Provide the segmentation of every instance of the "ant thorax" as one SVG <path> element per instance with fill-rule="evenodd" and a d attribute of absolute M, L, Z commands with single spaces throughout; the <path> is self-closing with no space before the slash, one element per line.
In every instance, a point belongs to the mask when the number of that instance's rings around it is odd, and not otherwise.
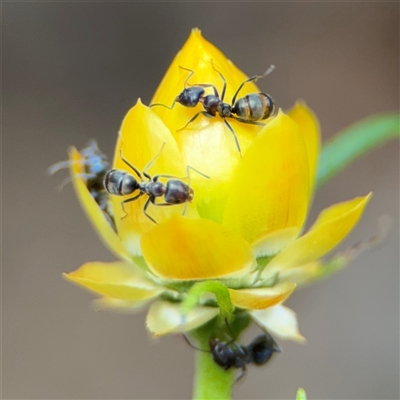
<path fill-rule="evenodd" d="M 143 182 L 139 184 L 141 192 L 142 191 L 152 197 L 159 197 L 163 196 L 166 192 L 166 188 L 164 184 L 162 182 L 158 181 L 154 182 L 155 181 L 146 181 L 148 182 Z"/>

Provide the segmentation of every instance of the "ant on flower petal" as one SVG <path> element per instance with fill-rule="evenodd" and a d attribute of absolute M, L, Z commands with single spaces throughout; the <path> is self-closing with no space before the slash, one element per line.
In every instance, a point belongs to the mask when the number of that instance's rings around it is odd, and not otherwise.
<path fill-rule="evenodd" d="M 264 74 L 251 77 L 242 82 L 235 93 L 231 101 L 231 104 L 224 102 L 227 84 L 225 79 L 221 72 L 216 69 L 212 60 L 211 61 L 213 68 L 220 76 L 223 82 L 223 87 L 220 97 L 216 87 L 211 84 L 196 84 L 186 88 L 188 80 L 195 74 L 193 70 L 180 66 L 180 68 L 189 72 L 189 75 L 184 83 L 184 89 L 175 99 L 173 103 L 170 107 L 160 103 L 153 103 L 149 107 L 159 106 L 163 106 L 169 109 L 173 109 L 176 102 L 187 108 L 192 108 L 201 103 L 204 109 L 196 114 L 181 128 L 178 131 L 185 129 L 191 123 L 201 114 L 209 118 L 214 117 L 218 114 L 223 120 L 225 124 L 233 135 L 238 150 L 241 156 L 241 149 L 236 134 L 226 118 L 233 118 L 240 122 L 256 125 L 266 125 L 261 121 L 273 116 L 276 112 L 276 105 L 274 100 L 269 94 L 263 93 L 252 93 L 236 100 L 240 91 L 246 83 L 255 82 L 272 72 L 275 67 L 271 65 Z M 205 95 L 205 88 L 213 88 L 213 94 Z"/>
<path fill-rule="evenodd" d="M 146 194 L 148 198 L 143 208 L 144 214 L 153 222 L 157 224 L 154 218 L 149 215 L 147 211 L 148 207 L 151 203 L 156 206 L 168 206 L 185 203 L 184 214 L 186 210 L 186 204 L 192 201 L 194 196 L 194 190 L 186 183 L 174 176 L 165 174 L 158 174 L 153 177 L 146 172 L 158 157 L 163 149 L 165 144 L 164 142 L 158 153 L 145 167 L 142 173 L 122 155 L 122 148 L 120 151 L 120 156 L 123 162 L 132 169 L 140 180 L 127 171 L 119 169 L 112 169 L 105 174 L 104 181 L 104 186 L 108 193 L 114 195 L 123 196 L 133 194 L 136 190 L 138 193 L 134 196 L 122 201 L 122 208 L 125 213 L 125 204 L 136 200 Z M 189 169 L 192 169 L 204 177 L 209 178 L 208 176 L 198 171 L 192 167 L 187 166 L 188 178 L 190 181 Z M 155 199 L 164 197 L 164 203 L 157 203 Z M 159 178 L 168 178 L 166 184 L 160 181 Z"/>

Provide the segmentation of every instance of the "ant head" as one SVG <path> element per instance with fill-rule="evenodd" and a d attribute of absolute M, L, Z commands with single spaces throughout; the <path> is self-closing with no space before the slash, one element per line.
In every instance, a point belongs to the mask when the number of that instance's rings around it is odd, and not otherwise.
<path fill-rule="evenodd" d="M 217 337 L 210 337 L 209 341 L 209 345 L 213 360 L 219 365 L 225 369 L 229 369 L 234 363 L 236 358 L 234 350 L 225 342 L 221 342 Z"/>
<path fill-rule="evenodd" d="M 165 194 L 165 202 L 172 204 L 181 204 L 189 202 L 193 199 L 194 195 L 194 190 L 188 185 L 180 180 L 172 179 L 167 182 Z"/>
<path fill-rule="evenodd" d="M 199 86 L 191 86 L 193 87 L 186 88 L 177 96 L 175 101 L 182 105 L 186 107 L 191 108 L 195 107 L 199 102 L 204 93 L 204 88 L 203 88 Z"/>

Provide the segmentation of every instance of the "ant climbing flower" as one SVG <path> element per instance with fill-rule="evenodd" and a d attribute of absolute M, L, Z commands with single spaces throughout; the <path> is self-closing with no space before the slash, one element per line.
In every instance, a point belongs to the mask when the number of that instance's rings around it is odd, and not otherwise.
<path fill-rule="evenodd" d="M 104 308 L 134 310 L 152 301 L 147 317 L 147 327 L 155 335 L 190 331 L 212 320 L 220 313 L 221 303 L 208 295 L 212 283 L 226 291 L 232 319 L 237 312 L 245 313 L 275 337 L 302 341 L 295 313 L 283 304 L 297 286 L 315 280 L 323 274 L 323 257 L 342 241 L 358 222 L 370 198 L 369 194 L 335 204 L 322 211 L 312 226 L 304 233 L 304 228 L 313 197 L 320 146 L 319 124 L 312 111 L 303 103 L 298 103 L 286 113 L 281 110 L 260 124 L 248 124 L 236 118 L 227 118 L 240 146 L 240 154 L 225 121 L 218 113 L 214 118 L 199 117 L 186 124 L 202 109 L 202 103 L 191 109 L 176 103 L 173 107 L 146 107 L 140 100 L 129 111 L 122 122 L 114 155 L 113 169 L 131 172 L 127 162 L 167 186 L 169 176 L 184 182 L 194 191 L 189 202 L 162 207 L 150 203 L 144 189 L 150 185 L 142 182 L 142 195 L 121 205 L 126 196 L 108 195 L 115 226 L 110 223 L 88 189 L 83 178 L 82 154 L 74 148 L 70 151 L 71 172 L 75 189 L 82 205 L 101 238 L 119 260 L 114 262 L 90 262 L 65 275 L 66 279 L 99 295 L 98 306 Z M 170 106 L 183 89 L 188 76 L 187 70 L 194 71 L 186 85 L 202 84 L 222 90 L 222 75 L 226 83 L 226 99 L 232 99 L 240 85 L 249 78 L 202 36 L 199 30 L 193 30 L 188 40 L 171 64 L 151 102 Z M 202 281 L 211 284 L 186 312 L 182 306 Z M 263 93 L 252 80 L 241 88 L 240 98 L 252 93 Z M 279 108 L 278 93 L 271 93 Z M 259 82 L 267 87 L 269 77 Z"/>

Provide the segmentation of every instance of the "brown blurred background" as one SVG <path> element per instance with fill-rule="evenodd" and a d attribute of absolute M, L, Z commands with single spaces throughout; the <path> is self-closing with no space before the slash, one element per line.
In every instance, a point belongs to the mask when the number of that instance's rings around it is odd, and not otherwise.
<path fill-rule="evenodd" d="M 204 35 L 249 75 L 263 72 L 272 62 L 277 69 L 259 85 L 274 97 L 281 108 L 287 109 L 302 97 L 320 118 L 324 141 L 341 129 L 371 114 L 399 110 L 399 3 L 91 3 L 2 3 L 3 43 L 3 239 L 2 392 L 5 399 L 182 399 L 191 397 L 194 351 L 178 337 L 166 337 L 156 341 L 150 338 L 144 326 L 144 314 L 124 315 L 94 311 L 89 305 L 93 296 L 62 280 L 61 273 L 75 269 L 89 260 L 114 260 L 92 229 L 78 204 L 70 185 L 60 193 L 55 189 L 63 178 L 62 173 L 49 179 L 45 168 L 65 158 L 67 146 L 73 144 L 80 148 L 91 138 L 97 139 L 101 149 L 111 157 L 121 119 L 139 96 L 147 104 L 170 62 L 187 38 L 192 27 L 200 27 Z M 393 229 L 384 244 L 357 259 L 349 268 L 327 280 L 295 293 L 287 303 L 298 313 L 301 331 L 308 339 L 306 346 L 280 341 L 284 351 L 271 364 L 263 368 L 251 368 L 246 378 L 235 389 L 235 398 L 294 399 L 297 387 L 304 386 L 310 399 L 399 399 L 399 145 L 393 142 L 360 160 L 330 182 L 317 193 L 310 221 L 323 207 L 373 191 L 374 196 L 362 220 L 341 249 L 376 233 L 379 215 L 387 214 L 393 219 Z M 246 339 L 256 334 L 255 327 Z"/>

